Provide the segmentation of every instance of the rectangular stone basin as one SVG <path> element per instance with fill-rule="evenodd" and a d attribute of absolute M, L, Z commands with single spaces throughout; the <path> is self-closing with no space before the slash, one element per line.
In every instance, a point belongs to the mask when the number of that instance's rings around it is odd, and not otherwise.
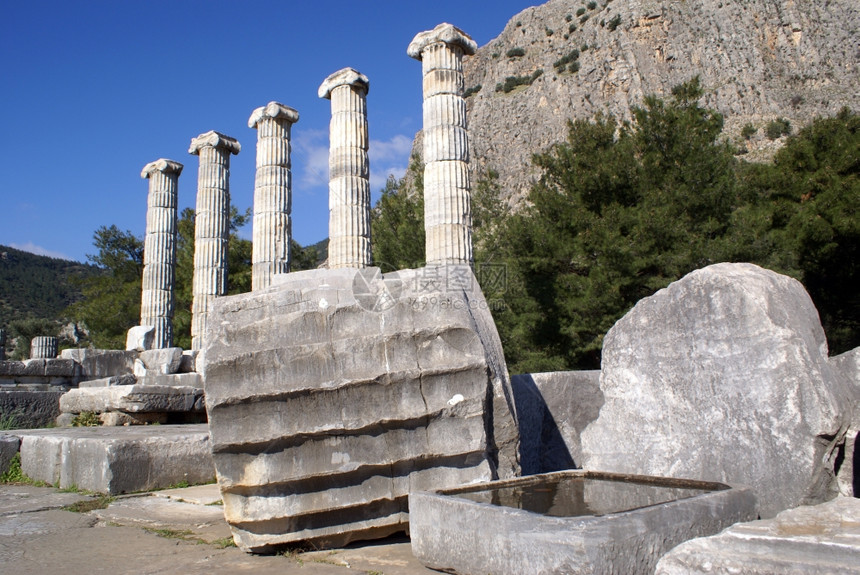
<path fill-rule="evenodd" d="M 651 574 L 661 555 L 688 539 L 714 534 L 737 522 L 753 520 L 758 516 L 755 496 L 749 488 L 700 481 L 576 470 L 544 474 L 430 492 L 416 492 L 409 495 L 410 531 L 413 553 L 426 567 L 462 575 L 520 575 L 600 573 Z"/>

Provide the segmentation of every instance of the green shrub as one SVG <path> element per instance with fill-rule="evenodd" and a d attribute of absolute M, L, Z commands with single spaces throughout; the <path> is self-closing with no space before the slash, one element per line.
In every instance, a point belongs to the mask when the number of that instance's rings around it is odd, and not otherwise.
<path fill-rule="evenodd" d="M 571 33 L 575 32 L 577 29 L 577 28 L 576 24 L 570 24 L 569 29 L 568 27 L 568 32 Z"/>
<path fill-rule="evenodd" d="M 742 134 L 743 138 L 747 140 L 751 139 L 753 135 L 757 132 L 757 128 L 751 123 L 747 123 L 742 129 Z"/>
<path fill-rule="evenodd" d="M 576 12 L 576 16 L 578 17 L 583 15 L 586 11 L 587 10 L 583 7 L 580 7 Z"/>
<path fill-rule="evenodd" d="M 573 17 L 571 14 L 567 14 L 565 17 L 565 21 L 570 23 Z"/>
<path fill-rule="evenodd" d="M 521 57 L 525 55 L 525 49 L 518 47 L 509 49 L 506 53 L 506 56 L 509 58 Z"/>
<path fill-rule="evenodd" d="M 510 76 L 505 79 L 504 83 L 497 83 L 495 90 L 498 92 L 509 93 L 519 86 L 530 85 L 539 77 L 543 74 L 543 69 L 538 69 L 529 76 Z"/>
<path fill-rule="evenodd" d="M 478 84 L 466 90 L 465 91 L 462 97 L 467 98 L 477 93 L 482 89 L 482 84 Z"/>
<path fill-rule="evenodd" d="M 593 10 L 597 7 L 597 3 L 594 1 L 590 1 L 589 3 L 588 1 L 587 7 L 589 10 Z"/>
<path fill-rule="evenodd" d="M 558 73 L 562 73 L 565 69 L 571 62 L 575 62 L 579 57 L 579 50 L 573 49 L 566 55 L 559 59 L 555 61 L 553 65 Z"/>
<path fill-rule="evenodd" d="M 621 24 L 622 20 L 621 16 L 619 15 L 615 15 L 608 23 L 608 27 L 609 31 L 614 31 Z"/>
<path fill-rule="evenodd" d="M 551 29 L 547 27 L 545 27 L 545 32 L 546 36 L 550 37 L 551 36 L 554 34 L 554 30 Z"/>
<path fill-rule="evenodd" d="M 86 411 L 75 416 L 72 421 L 72 426 L 77 427 L 93 427 L 102 425 L 97 413 Z"/>
<path fill-rule="evenodd" d="M 784 135 L 789 135 L 791 132 L 791 128 L 790 123 L 787 119 L 780 117 L 768 123 L 765 129 L 766 136 L 771 140 L 775 140 Z"/>
<path fill-rule="evenodd" d="M 587 13 L 580 18 L 580 23 L 583 24 L 589 20 L 589 16 Z"/>

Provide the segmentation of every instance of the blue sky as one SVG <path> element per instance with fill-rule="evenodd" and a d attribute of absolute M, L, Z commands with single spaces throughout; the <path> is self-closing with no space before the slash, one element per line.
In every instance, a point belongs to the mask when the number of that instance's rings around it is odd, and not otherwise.
<path fill-rule="evenodd" d="M 115 224 L 140 236 L 144 234 L 147 184 L 139 175 L 145 163 L 164 157 L 186 165 L 179 182 L 179 208 L 194 207 L 198 158 L 187 153 L 191 138 L 213 129 L 239 139 L 243 151 L 231 163 L 231 198 L 241 210 L 252 205 L 256 134 L 246 123 L 253 109 L 275 100 L 297 109 L 301 118 L 293 128 L 293 237 L 305 246 L 327 237 L 328 214 L 327 179 L 329 101 L 317 98 L 317 89 L 327 75 L 348 65 L 370 77 L 368 104 L 373 201 L 377 199 L 387 174 L 403 175 L 414 135 L 421 127 L 421 65 L 405 54 L 413 35 L 447 21 L 467 31 L 481 47 L 497 36 L 511 17 L 539 1 L 519 0 L 346 1 L 188 0 L 133 2 L 125 0 L 8 0 L 0 11 L 0 244 L 53 256 L 83 261 L 93 249 L 92 234 L 99 226 Z M 251 238 L 250 224 L 241 233 Z"/>

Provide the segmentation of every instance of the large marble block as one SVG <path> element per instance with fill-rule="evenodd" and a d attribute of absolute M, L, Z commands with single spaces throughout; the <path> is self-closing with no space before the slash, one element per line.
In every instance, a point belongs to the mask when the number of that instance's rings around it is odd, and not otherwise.
<path fill-rule="evenodd" d="M 585 469 L 648 474 L 742 484 L 752 487 L 758 497 L 763 517 L 771 517 L 784 509 L 834 498 L 839 491 L 835 475 L 857 397 L 844 376 L 829 363 L 825 336 L 812 301 L 798 281 L 751 264 L 717 264 L 696 271 L 642 301 L 612 327 L 604 341 L 600 386 L 605 401 L 596 420 L 581 435 Z M 853 454 L 845 454 L 845 465 L 852 465 Z"/>
<path fill-rule="evenodd" d="M 407 497 L 410 492 L 516 476 L 519 471 L 517 426 L 508 376 L 495 325 L 470 267 L 408 269 L 382 277 L 377 268 L 308 271 L 276 277 L 279 283 L 263 291 L 217 299 L 211 311 L 201 359 L 213 452 L 226 515 L 238 546 L 249 551 L 267 551 L 276 546 L 300 541 L 325 546 L 388 535 L 407 528 Z"/>

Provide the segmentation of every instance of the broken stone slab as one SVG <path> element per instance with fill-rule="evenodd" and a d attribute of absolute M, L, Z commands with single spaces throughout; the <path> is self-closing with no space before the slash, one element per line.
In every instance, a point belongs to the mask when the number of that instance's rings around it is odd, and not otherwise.
<path fill-rule="evenodd" d="M 64 413 L 79 413 L 86 412 L 101 413 L 113 411 L 121 411 L 130 413 L 165 412 L 180 412 L 203 411 L 203 390 L 195 387 L 152 385 L 135 385 L 72 389 L 60 398 L 60 410 Z"/>
<path fill-rule="evenodd" d="M 850 420 L 851 391 L 828 360 L 825 336 L 814 305 L 800 282 L 750 264 L 718 264 L 695 271 L 640 302 L 609 331 L 604 342 L 600 383 L 605 399 L 597 420 L 581 434 L 585 469 L 689 478 L 750 485 L 760 500 L 762 517 L 771 517 L 783 509 L 833 498 L 839 493 L 834 471 Z"/>
<path fill-rule="evenodd" d="M 171 499 L 182 502 L 205 506 L 211 506 L 221 504 L 221 497 L 220 490 L 216 482 L 211 484 L 199 485 L 181 488 L 160 490 L 152 493 L 152 496 Z M 223 512 L 221 518 L 223 521 Z"/>
<path fill-rule="evenodd" d="M 143 363 L 147 373 L 160 374 L 174 374 L 178 372 L 180 367 L 183 355 L 183 348 L 173 347 L 172 348 L 154 349 L 141 352 L 138 359 Z"/>
<path fill-rule="evenodd" d="M 153 349 L 155 334 L 155 326 L 133 326 L 127 333 L 126 350 L 140 352 Z"/>
<path fill-rule="evenodd" d="M 220 505 L 203 505 L 162 497 L 145 495 L 136 497 L 126 497 L 113 502 L 109 507 L 93 511 L 92 515 L 107 523 L 129 526 L 135 526 L 153 530 L 170 530 L 176 532 L 190 532 L 196 538 L 209 542 L 230 537 L 230 530 L 224 519 L 223 511 Z"/>
<path fill-rule="evenodd" d="M 53 358 L 55 359 L 30 359 L 22 361 L 0 361 L 0 379 L 15 378 L 29 378 L 73 380 L 81 376 L 81 370 L 73 360 Z"/>
<path fill-rule="evenodd" d="M 599 387 L 600 370 L 524 374 L 512 376 L 511 380 L 516 406 L 520 437 L 520 461 L 523 476 L 575 468 L 581 466 L 582 454 L 580 435 L 587 425 L 596 420 L 603 402 L 603 395 Z"/>
<path fill-rule="evenodd" d="M 718 573 L 803 574 L 855 575 L 860 572 L 860 499 L 840 497 L 831 501 L 813 506 L 803 506 L 781 512 L 771 519 L 735 524 L 717 535 L 689 540 L 675 548 L 661 558 L 656 567 L 655 575 L 702 575 Z"/>
<path fill-rule="evenodd" d="M 19 450 L 20 442 L 20 438 L 11 435 L 0 433 L 0 476 L 7 472 L 12 461 Z"/>
<path fill-rule="evenodd" d="M 133 364 L 139 353 L 134 351 L 112 350 L 101 350 L 85 348 L 63 350 L 59 356 L 63 359 L 71 360 L 80 365 L 82 379 L 87 380 L 97 379 L 133 373 Z"/>
<path fill-rule="evenodd" d="M 61 488 L 75 487 L 95 492 L 114 494 L 136 492 L 168 487 L 183 482 L 191 484 L 212 482 L 214 473 L 207 426 L 203 424 L 115 427 L 86 427 L 12 431 L 21 439 L 20 452 L 23 472 L 32 479 L 46 482 Z"/>
<path fill-rule="evenodd" d="M 518 437 L 512 395 L 499 339 L 487 305 L 469 267 L 456 269 L 434 268 L 400 271 L 383 277 L 377 268 L 317 270 L 282 275 L 266 290 L 215 299 L 201 356 L 214 455 L 227 518 L 239 547 L 258 552 L 301 540 L 328 547 L 355 540 L 381 537 L 407 529 L 407 494 L 411 492 L 517 475 Z"/>
<path fill-rule="evenodd" d="M 108 387 L 126 385 L 134 385 L 137 381 L 137 377 L 132 374 L 126 374 L 122 375 L 108 377 L 79 382 L 79 388 L 89 388 Z"/>

